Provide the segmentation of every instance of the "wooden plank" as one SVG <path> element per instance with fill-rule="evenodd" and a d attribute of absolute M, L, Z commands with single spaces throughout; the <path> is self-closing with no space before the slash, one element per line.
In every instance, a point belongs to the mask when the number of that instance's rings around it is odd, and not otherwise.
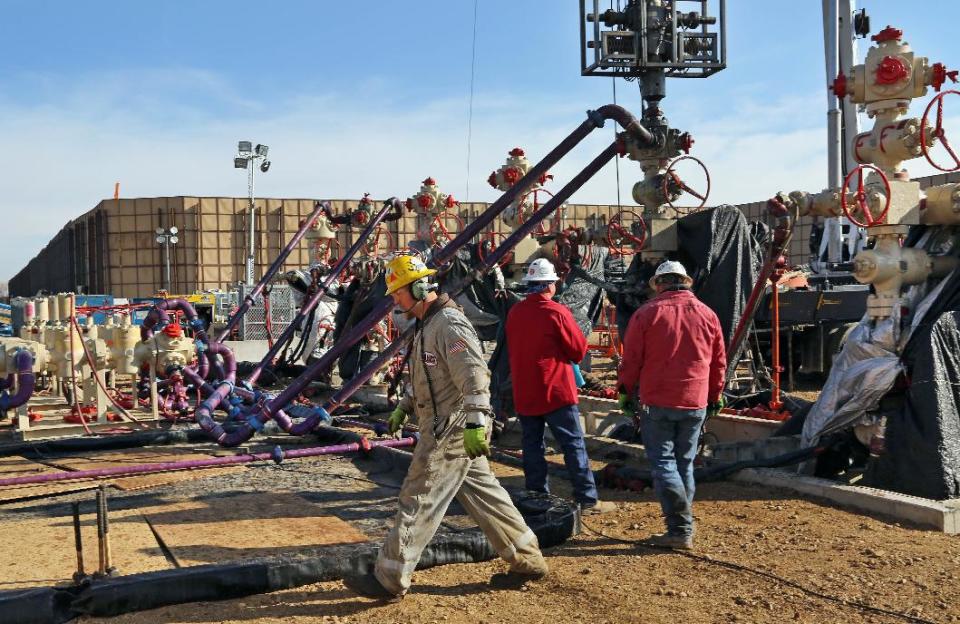
<path fill-rule="evenodd" d="M 98 483 L 88 480 L 77 482 L 66 482 L 0 487 L 0 503 L 64 493 L 73 492 L 96 488 Z M 17 456 L 0 457 L 0 478 L 11 478 L 59 471 L 58 469 L 31 461 L 25 458 Z"/>

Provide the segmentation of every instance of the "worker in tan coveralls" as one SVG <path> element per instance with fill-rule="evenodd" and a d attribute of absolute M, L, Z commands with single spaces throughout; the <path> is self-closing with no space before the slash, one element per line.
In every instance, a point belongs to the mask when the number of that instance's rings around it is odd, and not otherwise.
<path fill-rule="evenodd" d="M 421 436 L 399 495 L 399 507 L 394 526 L 381 547 L 374 569 L 363 576 L 344 579 L 347 586 L 364 595 L 384 599 L 400 599 L 410 587 L 412 574 L 424 549 L 433 538 L 454 496 L 480 527 L 498 554 L 510 564 L 509 573 L 496 575 L 491 583 L 509 585 L 544 576 L 548 570 L 536 537 L 493 474 L 488 462 L 490 421 L 489 376 L 477 335 L 459 307 L 445 295 L 438 295 L 427 279 L 437 271 L 427 268 L 417 256 L 405 255 L 394 258 L 386 267 L 387 294 L 392 296 L 397 307 L 417 322 L 410 360 L 410 386 L 389 420 L 391 434 L 400 430 L 410 413 L 415 415 Z"/>

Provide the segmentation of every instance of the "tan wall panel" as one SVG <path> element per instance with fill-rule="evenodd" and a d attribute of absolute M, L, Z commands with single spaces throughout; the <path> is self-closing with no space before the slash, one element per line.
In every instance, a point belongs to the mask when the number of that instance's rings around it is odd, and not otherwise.
<path fill-rule="evenodd" d="M 134 201 L 127 199 L 122 199 L 117 202 L 110 202 L 115 203 L 114 212 L 118 217 L 132 217 L 136 215 Z"/>

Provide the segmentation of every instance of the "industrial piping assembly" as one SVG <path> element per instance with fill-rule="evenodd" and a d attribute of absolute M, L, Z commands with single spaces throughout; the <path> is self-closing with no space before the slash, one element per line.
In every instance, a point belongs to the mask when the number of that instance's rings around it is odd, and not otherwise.
<path fill-rule="evenodd" d="M 326 371 L 353 344 L 359 340 L 393 308 L 390 297 L 383 297 L 371 311 L 302 374 L 275 397 L 262 397 L 255 405 L 245 410 L 242 425 L 229 432 L 212 418 L 212 414 L 233 390 L 229 384 L 224 384 L 202 403 L 196 414 L 198 424 L 222 446 L 235 446 L 249 439 L 302 392 L 312 380 Z M 625 109 L 615 105 L 606 105 L 588 113 L 588 118 L 563 141 L 530 170 L 516 185 L 505 193 L 449 243 L 435 249 L 428 264 L 437 268 L 451 259 L 457 250 L 489 226 L 496 217 L 522 194 L 523 190 L 536 181 L 595 129 L 602 127 L 607 119 L 613 119 L 640 143 L 652 145 L 662 142 L 664 138 L 649 131 Z M 497 252 L 502 249 L 504 255 L 540 221 L 532 218 L 487 257 L 483 264 L 490 266 L 503 255 Z M 291 431 L 309 431 L 330 418 L 326 409 L 316 407 L 314 413 Z M 341 401 L 350 396 L 375 370 L 372 364 L 339 392 L 334 400 Z M 386 364 L 402 346 L 402 337 L 384 351 L 375 362 L 379 367 Z M 569 185 L 569 193 L 559 193 L 540 210 L 549 209 L 544 215 L 557 209 L 575 189 Z M 574 180 L 577 189 L 596 172 L 592 165 Z M 619 148 L 614 144 L 604 152 L 603 164 L 614 156 Z"/>
<path fill-rule="evenodd" d="M 958 252 L 947 226 L 960 225 L 960 184 L 944 184 L 923 190 L 902 165 L 906 161 L 923 156 L 942 171 L 960 170 L 960 163 L 948 141 L 943 124 L 943 100 L 957 91 L 943 91 L 932 100 L 921 118 L 906 118 L 911 101 L 926 94 L 928 86 L 939 92 L 947 80 L 956 80 L 957 72 L 915 54 L 896 27 L 888 26 L 874 36 L 864 62 L 839 73 L 830 87 L 836 97 L 859 105 L 875 123 L 871 129 L 854 137 L 853 154 L 858 165 L 847 174 L 841 186 L 814 193 L 799 191 L 777 194 L 769 204 L 798 214 L 831 217 L 845 215 L 853 224 L 865 228 L 869 246 L 855 255 L 850 266 L 857 282 L 870 285 L 865 317 L 850 333 L 818 400 L 803 423 L 803 445 L 810 445 L 828 434 L 850 427 L 862 445 L 882 454 L 886 425 L 879 409 L 880 401 L 906 372 L 903 349 L 941 291 L 939 287 L 958 265 Z M 933 158 L 933 150 L 940 143 L 952 161 L 945 168 Z"/>
<path fill-rule="evenodd" d="M 940 63 L 929 64 L 928 58 L 915 55 L 898 29 L 889 26 L 871 38 L 876 43 L 868 52 L 864 63 L 851 68 L 849 76 L 841 72 L 830 86 L 836 97 L 861 105 L 874 121 L 873 129 L 855 136 L 854 157 L 860 165 L 847 175 L 841 187 L 814 193 L 799 191 L 778 194 L 773 201 L 798 212 L 800 216 L 846 217 L 855 225 L 866 228 L 874 246 L 857 254 L 853 261 L 853 273 L 857 281 L 874 287 L 866 303 L 869 317 L 877 322 L 895 317 L 905 320 L 911 313 L 910 302 L 903 300 L 903 288 L 924 283 L 929 278 L 942 278 L 956 267 L 956 258 L 948 256 L 935 257 L 923 249 L 902 246 L 902 241 L 910 225 L 960 225 L 960 185 L 949 184 L 928 188 L 925 194 L 902 166 L 905 161 L 924 156 L 937 167 L 930 154 L 936 143 L 941 142 L 955 161 L 948 170 L 960 170 L 960 165 L 946 139 L 942 116 L 943 97 L 955 91 L 948 91 L 937 95 L 921 119 L 905 117 L 912 99 L 925 95 L 928 86 L 939 91 L 947 79 L 956 80 L 957 71 L 949 71 Z M 937 105 L 936 126 L 931 128 L 929 116 L 933 104 Z"/>

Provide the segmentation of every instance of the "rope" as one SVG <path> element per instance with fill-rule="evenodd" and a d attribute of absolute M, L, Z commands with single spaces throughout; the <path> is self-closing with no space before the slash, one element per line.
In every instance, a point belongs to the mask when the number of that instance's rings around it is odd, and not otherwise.
<path fill-rule="evenodd" d="M 471 67 L 468 120 L 467 154 L 466 175 L 466 196 L 465 201 L 469 202 L 471 161 L 472 127 L 474 95 L 475 77 L 476 44 L 478 6 L 480 0 L 475 0 L 474 5 L 474 14 L 471 57 Z"/>
<path fill-rule="evenodd" d="M 716 559 L 708 555 L 702 555 L 687 551 L 675 550 L 665 547 L 654 546 L 639 540 L 624 539 L 606 534 L 589 526 L 581 518 L 580 525 L 588 531 L 596 535 L 615 542 L 636 546 L 658 552 L 670 552 L 681 555 L 690 559 L 735 571 L 753 574 L 796 589 L 810 596 L 859 610 L 893 617 L 921 624 L 935 624 L 934 622 L 902 612 L 895 611 L 873 606 L 859 601 L 854 601 L 824 593 L 772 573 L 734 562 Z"/>

